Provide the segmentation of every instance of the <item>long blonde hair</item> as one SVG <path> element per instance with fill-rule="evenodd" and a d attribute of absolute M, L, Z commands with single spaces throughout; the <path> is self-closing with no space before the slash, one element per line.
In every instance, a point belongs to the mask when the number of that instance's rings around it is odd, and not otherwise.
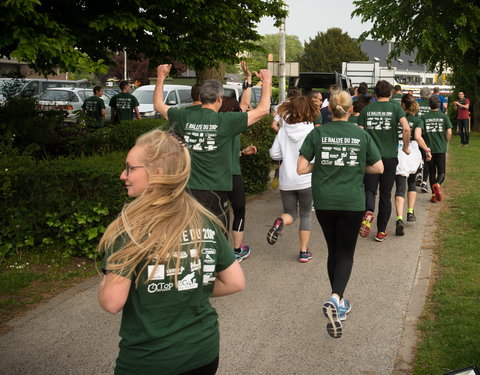
<path fill-rule="evenodd" d="M 190 174 L 190 167 L 191 163 L 189 151 L 176 136 L 171 133 L 161 131 L 156 129 L 142 135 L 137 139 L 136 145 L 144 148 L 144 158 L 143 163 L 149 177 L 149 182 L 144 192 L 130 203 L 124 206 L 120 215 L 109 225 L 101 239 L 98 248 L 100 254 L 113 249 L 119 239 L 124 246 L 108 258 L 107 269 L 129 278 L 137 270 L 136 283 L 137 287 L 142 272 L 146 269 L 148 264 L 155 264 L 153 272 L 148 277 L 147 282 L 160 264 L 165 264 L 168 268 L 175 267 L 175 283 L 181 261 L 181 240 L 182 232 L 186 230 L 202 228 L 206 220 L 210 220 L 221 227 L 220 221 L 202 206 L 185 190 Z M 201 254 L 200 243 L 201 238 L 192 239 L 197 250 L 197 258 Z M 136 269 L 141 265 L 141 270 Z"/>

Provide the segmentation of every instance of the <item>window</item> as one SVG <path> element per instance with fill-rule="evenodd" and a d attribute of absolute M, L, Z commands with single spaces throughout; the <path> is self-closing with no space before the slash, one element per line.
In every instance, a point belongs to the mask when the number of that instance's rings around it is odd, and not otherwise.
<path fill-rule="evenodd" d="M 39 82 L 37 81 L 33 81 L 29 83 L 28 84 L 22 91 L 22 96 L 26 97 L 30 97 L 36 95 L 39 91 Z"/>
<path fill-rule="evenodd" d="M 173 90 L 172 92 L 170 92 L 166 100 L 166 104 L 171 105 L 177 105 L 178 103 L 175 90 L 174 92 Z"/>
<path fill-rule="evenodd" d="M 180 100 L 180 103 L 184 104 L 193 102 L 193 100 L 191 97 L 191 90 L 185 89 L 179 89 L 178 92 Z"/>

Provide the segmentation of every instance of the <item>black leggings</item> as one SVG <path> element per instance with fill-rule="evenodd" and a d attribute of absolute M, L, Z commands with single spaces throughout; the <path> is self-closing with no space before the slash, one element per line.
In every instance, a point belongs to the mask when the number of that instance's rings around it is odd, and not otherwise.
<path fill-rule="evenodd" d="M 437 183 L 441 184 L 445 181 L 446 161 L 446 153 L 432 153 L 432 159 L 428 162 L 428 166 L 430 179 L 430 187 Z"/>
<path fill-rule="evenodd" d="M 322 228 L 327 243 L 328 251 L 327 269 L 332 291 L 332 293 L 338 294 L 342 299 L 346 287 L 350 277 L 353 264 L 353 260 L 358 234 L 361 224 L 364 212 L 359 211 L 316 210 L 316 215 L 319 223 Z"/>
<path fill-rule="evenodd" d="M 386 159 L 382 158 L 384 169 L 383 174 L 366 174 L 364 178 L 366 202 L 366 210 L 374 212 L 377 189 L 379 189 L 379 200 L 377 220 L 377 226 L 378 232 L 383 232 L 386 230 L 387 224 L 391 214 L 391 193 L 395 181 L 396 169 L 399 160 L 395 157 Z"/>
<path fill-rule="evenodd" d="M 219 360 L 219 356 L 217 356 L 213 361 L 208 364 L 201 367 L 184 372 L 178 375 L 212 375 L 216 374 L 218 368 Z"/>
<path fill-rule="evenodd" d="M 230 192 L 228 192 L 228 198 L 231 204 L 233 212 L 233 221 L 232 230 L 238 232 L 244 232 L 245 214 L 245 189 L 242 177 L 241 175 L 233 175 L 233 190 Z"/>
<path fill-rule="evenodd" d="M 189 189 L 189 193 L 204 207 L 214 214 L 222 223 L 228 230 L 227 206 L 228 208 L 228 192 L 224 191 L 198 190 L 194 189 Z"/>

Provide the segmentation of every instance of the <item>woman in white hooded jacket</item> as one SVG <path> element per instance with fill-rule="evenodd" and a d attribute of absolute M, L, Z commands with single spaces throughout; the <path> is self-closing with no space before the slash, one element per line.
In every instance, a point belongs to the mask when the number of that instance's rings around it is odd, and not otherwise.
<path fill-rule="evenodd" d="M 283 207 L 283 214 L 275 219 L 267 234 L 267 243 L 275 244 L 285 225 L 293 224 L 298 214 L 300 217 L 299 238 L 300 246 L 299 261 L 305 263 L 311 259 L 312 255 L 308 248 L 311 228 L 312 195 L 311 186 L 311 174 L 298 175 L 296 170 L 299 151 L 304 139 L 314 128 L 313 122 L 318 117 L 319 109 L 309 97 L 303 96 L 291 97 L 279 106 L 277 112 L 283 119 L 285 124 L 279 131 L 270 150 L 271 159 L 282 161 L 279 173 L 279 186 Z"/>

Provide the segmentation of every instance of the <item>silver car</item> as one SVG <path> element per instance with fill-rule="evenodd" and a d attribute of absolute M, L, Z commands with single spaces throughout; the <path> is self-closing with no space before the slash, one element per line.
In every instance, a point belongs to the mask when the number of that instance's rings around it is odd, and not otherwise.
<path fill-rule="evenodd" d="M 38 105 L 40 110 L 62 110 L 66 111 L 66 117 L 65 121 L 70 122 L 74 122 L 78 119 L 75 111 L 82 109 L 82 106 L 85 99 L 93 95 L 93 89 L 77 88 L 49 88 L 40 95 L 38 99 Z M 110 122 L 111 118 L 111 109 L 109 105 L 110 99 L 108 95 L 104 94 L 101 98 L 104 102 L 106 115 L 105 122 Z"/>

